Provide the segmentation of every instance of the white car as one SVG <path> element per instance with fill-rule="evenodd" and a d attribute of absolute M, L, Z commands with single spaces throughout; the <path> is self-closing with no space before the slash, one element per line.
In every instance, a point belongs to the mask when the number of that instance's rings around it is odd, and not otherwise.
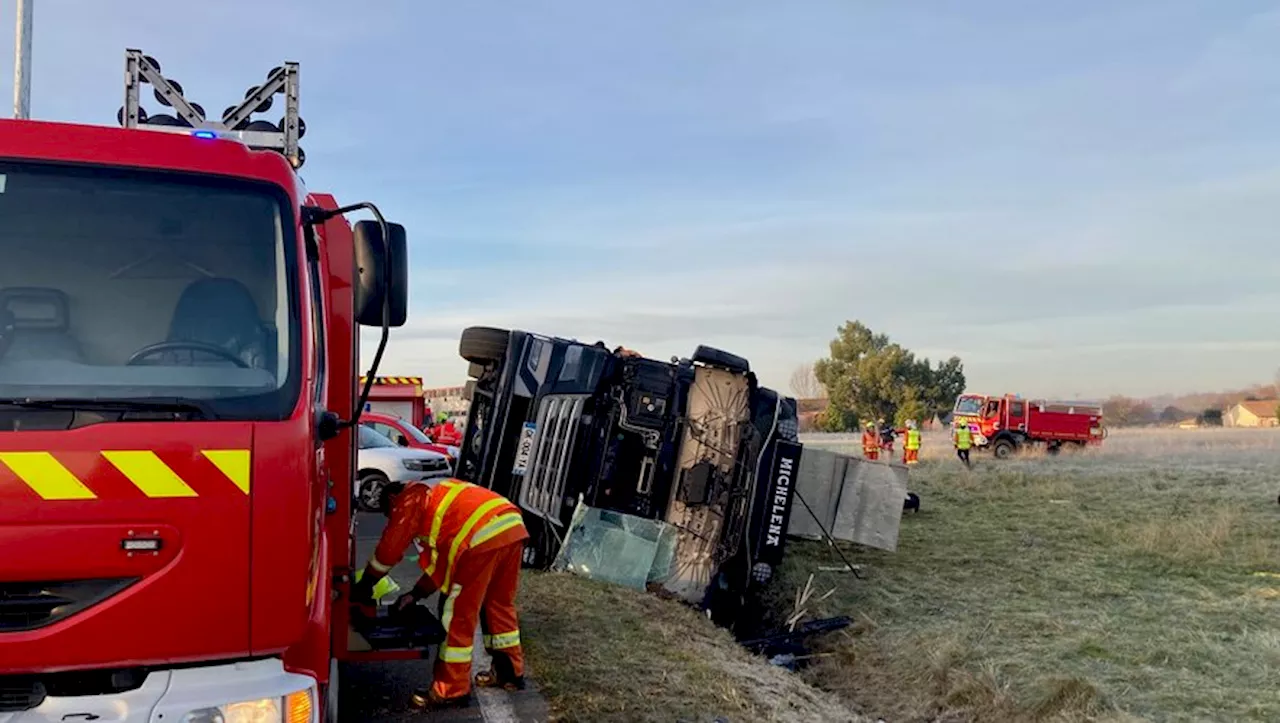
<path fill-rule="evenodd" d="M 356 507 L 366 512 L 377 511 L 383 487 L 390 482 L 404 482 L 447 477 L 452 474 L 448 457 L 438 452 L 400 446 L 382 434 L 361 423 L 358 427 L 358 469 L 355 490 Z"/>

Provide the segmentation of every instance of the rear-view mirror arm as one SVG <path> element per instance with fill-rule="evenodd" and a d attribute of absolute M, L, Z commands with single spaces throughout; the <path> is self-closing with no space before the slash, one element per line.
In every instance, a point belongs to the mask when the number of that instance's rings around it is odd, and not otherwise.
<path fill-rule="evenodd" d="M 379 226 L 380 240 L 383 246 L 382 262 L 383 268 L 382 279 L 389 279 L 391 270 L 389 226 L 380 210 L 372 202 L 362 202 L 334 209 L 322 209 L 315 207 L 304 208 L 303 219 L 306 224 L 322 223 L 338 216 L 361 209 L 368 210 L 375 218 Z M 370 395 L 375 376 L 389 339 L 391 304 L 389 294 L 383 293 L 382 298 L 382 320 L 380 340 L 373 359 L 370 370 L 366 373 L 364 386 L 360 394 L 351 420 L 341 422 L 342 427 L 353 427 L 358 423 Z"/>

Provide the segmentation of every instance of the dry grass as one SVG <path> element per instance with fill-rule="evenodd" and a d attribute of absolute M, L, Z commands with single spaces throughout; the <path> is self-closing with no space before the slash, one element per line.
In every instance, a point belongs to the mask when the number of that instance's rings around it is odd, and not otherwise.
<path fill-rule="evenodd" d="M 1273 430 L 1120 430 L 1100 450 L 1003 462 L 975 454 L 975 470 L 966 472 L 953 457 L 944 435 L 926 436 L 922 464 L 911 472 L 911 488 L 922 495 L 922 513 L 905 517 L 897 554 L 850 548 L 847 552 L 866 566 L 866 581 L 821 571 L 815 585 L 840 588 L 822 613 L 854 615 L 860 623 L 849 633 L 832 636 L 823 644 L 838 654 L 809 670 L 809 680 L 843 696 L 863 711 L 893 721 L 1280 720 L 1280 577 L 1261 573 L 1280 573 L 1280 434 Z M 786 564 L 792 590 L 832 557 L 821 544 L 795 544 Z M 819 446 L 852 447 L 852 440 L 820 436 L 806 441 Z"/>
<path fill-rule="evenodd" d="M 525 573 L 521 589 L 522 632 L 532 674 L 547 697 L 558 721 L 652 721 L 656 722 L 773 721 L 780 723 L 807 723 L 811 721 L 854 721 L 858 718 L 833 695 L 810 686 L 799 677 L 747 654 L 729 635 L 689 608 L 654 596 L 565 574 Z"/>

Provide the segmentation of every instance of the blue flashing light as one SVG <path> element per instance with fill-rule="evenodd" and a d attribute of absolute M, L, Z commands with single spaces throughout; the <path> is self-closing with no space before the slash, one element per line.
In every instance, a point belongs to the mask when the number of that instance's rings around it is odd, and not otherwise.
<path fill-rule="evenodd" d="M 217 135 L 214 131 L 210 130 L 196 130 L 191 133 L 194 137 L 206 139 L 216 139 Z"/>

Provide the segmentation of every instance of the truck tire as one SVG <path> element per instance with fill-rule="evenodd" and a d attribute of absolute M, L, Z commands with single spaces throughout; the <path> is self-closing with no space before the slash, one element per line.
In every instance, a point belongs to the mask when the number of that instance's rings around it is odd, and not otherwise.
<path fill-rule="evenodd" d="M 389 483 L 389 479 L 381 472 L 371 471 L 362 475 L 360 479 L 359 491 L 356 502 L 358 509 L 365 512 L 377 512 L 381 497 L 382 489 Z"/>
<path fill-rule="evenodd" d="M 1014 455 L 1017 450 L 1017 447 L 1013 440 L 1007 438 L 1003 438 L 995 441 L 992 446 L 993 456 L 998 459 L 1006 459 Z"/>
<path fill-rule="evenodd" d="M 1060 451 L 1062 451 L 1062 442 L 1049 442 L 1046 446 L 1046 453 L 1051 456 L 1058 455 Z"/>
<path fill-rule="evenodd" d="M 501 329 L 488 327 L 470 327 L 463 330 L 459 345 L 459 353 L 462 358 L 470 362 L 482 365 L 503 360 L 505 357 L 510 338 L 510 331 Z"/>

